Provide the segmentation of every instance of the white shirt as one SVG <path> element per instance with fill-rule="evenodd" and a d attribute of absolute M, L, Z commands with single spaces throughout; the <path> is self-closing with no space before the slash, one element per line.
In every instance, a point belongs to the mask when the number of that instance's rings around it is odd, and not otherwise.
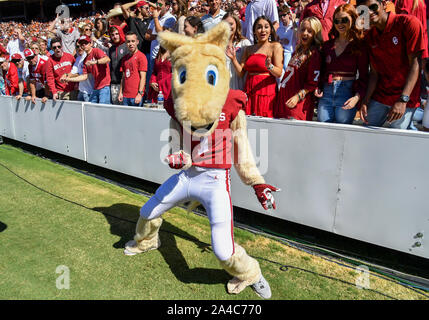
<path fill-rule="evenodd" d="M 286 39 L 289 40 L 289 44 L 284 44 L 281 40 L 281 43 L 285 52 L 289 53 L 293 53 L 295 49 L 296 43 L 296 39 L 293 28 L 293 23 L 294 22 L 290 21 L 289 25 L 286 26 L 281 23 L 277 31 L 277 34 L 280 40 Z"/>
<path fill-rule="evenodd" d="M 215 16 L 213 16 L 209 13 L 205 15 L 201 18 L 205 31 L 208 31 L 219 23 L 221 22 L 223 17 L 226 13 L 224 10 L 220 9 L 219 13 Z"/>
<path fill-rule="evenodd" d="M 18 39 L 18 38 L 16 39 L 11 39 L 8 43 L 6 49 L 8 52 L 10 56 L 11 56 L 16 53 L 18 53 L 22 55 L 20 56 L 24 56 L 23 51 L 24 53 L 25 47 L 25 42 Z"/>
<path fill-rule="evenodd" d="M 26 61 L 24 61 L 24 64 L 22 68 L 17 68 L 18 72 L 18 77 L 19 79 L 25 81 L 23 82 L 27 82 L 29 75 L 29 67 L 28 69 L 29 63 Z"/>
<path fill-rule="evenodd" d="M 230 89 L 243 90 L 244 90 L 245 79 L 246 79 L 247 74 L 246 74 L 242 77 L 238 76 L 234 66 L 231 61 L 229 57 L 226 57 L 226 61 L 227 67 L 230 72 Z M 246 46 L 250 46 L 251 44 L 249 40 L 248 39 L 244 39 L 239 42 L 240 43 L 235 44 L 236 52 L 236 57 L 239 62 L 241 62 L 241 58 L 244 52 Z"/>
<path fill-rule="evenodd" d="M 158 18 L 160 25 L 164 28 L 166 28 L 173 29 L 176 23 L 176 19 L 171 13 L 167 12 L 163 15 L 164 16 Z M 153 62 L 155 60 L 159 50 L 159 43 L 157 39 L 156 39 L 152 41 L 151 42 L 150 57 Z M 152 19 L 149 25 L 148 29 L 152 30 L 152 35 L 157 35 L 156 29 L 155 27 L 154 20 Z"/>
<path fill-rule="evenodd" d="M 92 74 L 88 73 L 88 79 L 84 81 L 79 82 L 79 91 L 90 95 L 93 92 L 94 88 L 94 79 Z M 83 62 L 86 57 L 86 52 L 82 52 L 84 53 L 81 55 L 77 54 L 76 59 L 71 71 L 72 74 L 77 74 L 82 75 L 83 73 Z"/>
<path fill-rule="evenodd" d="M 272 23 L 279 22 L 278 9 L 275 0 L 251 0 L 248 4 L 246 8 L 245 15 L 245 22 L 243 22 L 243 35 L 253 43 L 254 43 L 253 32 L 252 28 L 254 23 L 258 17 L 264 15 L 271 20 Z"/>

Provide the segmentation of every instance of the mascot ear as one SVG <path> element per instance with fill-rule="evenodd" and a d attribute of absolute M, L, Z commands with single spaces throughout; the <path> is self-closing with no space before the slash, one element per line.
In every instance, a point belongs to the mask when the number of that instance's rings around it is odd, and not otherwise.
<path fill-rule="evenodd" d="M 228 44 L 230 33 L 230 27 L 228 23 L 222 21 L 222 22 L 218 24 L 207 32 L 198 35 L 194 38 L 172 32 L 166 31 L 159 33 L 157 38 L 161 46 L 163 47 L 172 53 L 178 48 L 183 45 L 204 44 L 212 44 L 218 46 L 223 50 L 225 50 Z"/>
<path fill-rule="evenodd" d="M 172 53 L 179 47 L 183 45 L 186 45 L 195 43 L 195 40 L 193 38 L 173 32 L 168 31 L 164 31 L 159 33 L 157 38 L 161 46 L 167 50 L 171 53 Z"/>
<path fill-rule="evenodd" d="M 196 38 L 196 41 L 200 43 L 210 43 L 218 46 L 223 50 L 225 50 L 228 44 L 230 35 L 230 28 L 229 24 L 223 21 L 222 21 L 201 36 Z"/>

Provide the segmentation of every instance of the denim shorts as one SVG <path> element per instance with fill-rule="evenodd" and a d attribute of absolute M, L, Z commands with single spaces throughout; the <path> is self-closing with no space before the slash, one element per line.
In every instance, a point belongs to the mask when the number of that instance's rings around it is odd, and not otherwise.
<path fill-rule="evenodd" d="M 318 108 L 318 122 L 326 122 L 348 124 L 352 124 L 357 111 L 357 107 L 345 111 L 342 107 L 346 101 L 353 96 L 353 86 L 354 80 L 345 80 L 347 81 L 338 80 L 331 83 L 325 83 L 323 89 L 323 97 L 319 99 Z"/>

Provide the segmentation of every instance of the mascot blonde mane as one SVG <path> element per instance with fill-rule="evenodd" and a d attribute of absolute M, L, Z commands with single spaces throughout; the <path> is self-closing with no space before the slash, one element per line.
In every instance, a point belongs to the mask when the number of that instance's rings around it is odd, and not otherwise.
<path fill-rule="evenodd" d="M 275 208 L 275 202 L 271 192 L 279 190 L 265 183 L 255 164 L 247 137 L 246 117 L 243 110 L 246 103 L 246 98 L 244 92 L 229 89 L 230 76 L 226 64 L 225 50 L 228 43 L 230 28 L 227 23 L 221 22 L 209 31 L 193 38 L 170 32 L 162 32 L 157 36 L 161 46 L 170 52 L 172 64 L 172 97 L 164 106 L 171 117 L 170 129 L 178 133 L 179 138 L 171 141 L 171 154 L 165 158 L 170 168 L 182 170 L 162 184 L 155 194 L 141 209 L 134 239 L 126 243 L 124 254 L 133 255 L 155 249 L 160 247 L 159 229 L 162 223 L 161 214 L 180 203 L 186 201 L 195 201 L 201 203 L 207 211 L 211 229 L 213 250 L 221 265 L 233 277 L 227 284 L 228 293 L 237 294 L 250 285 L 260 297 L 271 298 L 271 291 L 268 283 L 262 275 L 258 262 L 247 254 L 244 248 L 237 244 L 233 238 L 232 207 L 230 193 L 230 163 L 232 144 L 237 156 L 234 160 L 234 166 L 244 184 L 254 187 L 257 198 L 265 209 Z M 193 144 L 185 143 L 186 137 L 192 137 Z M 222 133 L 219 140 L 218 132 Z"/>

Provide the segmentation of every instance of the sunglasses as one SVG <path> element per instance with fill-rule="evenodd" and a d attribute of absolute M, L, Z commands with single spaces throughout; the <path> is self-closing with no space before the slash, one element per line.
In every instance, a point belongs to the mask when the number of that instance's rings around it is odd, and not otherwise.
<path fill-rule="evenodd" d="M 53 51 L 54 50 L 59 49 L 63 46 L 52 46 Z"/>
<path fill-rule="evenodd" d="M 281 17 L 283 17 L 288 15 L 288 13 L 284 13 L 279 15 Z"/>
<path fill-rule="evenodd" d="M 83 30 L 85 31 L 91 31 L 91 29 L 87 28 L 85 29 Z"/>
<path fill-rule="evenodd" d="M 345 24 L 349 23 L 350 20 L 346 17 L 344 17 L 340 19 L 334 19 L 334 24 Z"/>
<path fill-rule="evenodd" d="M 368 5 L 368 9 L 371 11 L 375 13 L 378 12 L 379 6 L 378 4 L 373 4 L 369 6 Z"/>

